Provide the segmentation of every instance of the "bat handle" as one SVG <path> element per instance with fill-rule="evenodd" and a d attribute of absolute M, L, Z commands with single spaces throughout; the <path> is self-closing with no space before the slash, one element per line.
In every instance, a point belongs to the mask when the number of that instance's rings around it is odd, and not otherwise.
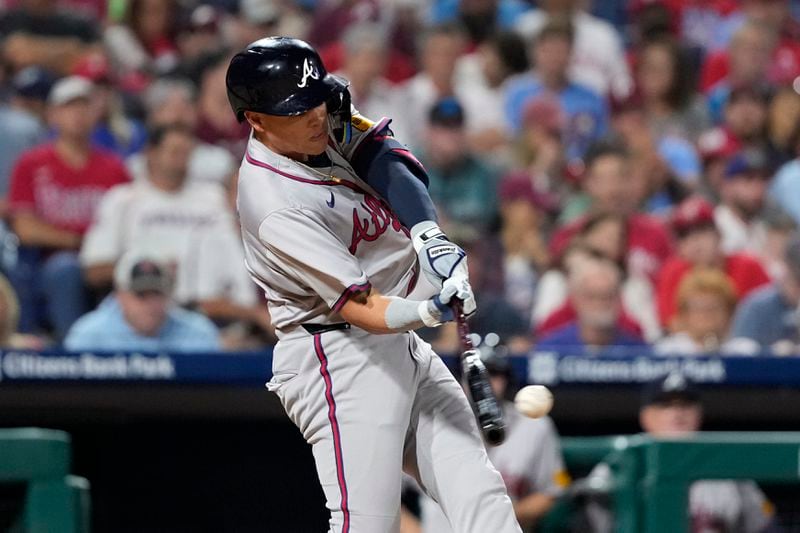
<path fill-rule="evenodd" d="M 469 350 L 474 349 L 474 345 L 470 336 L 470 332 L 466 317 L 463 311 L 463 303 L 459 298 L 454 298 L 452 304 L 457 326 L 459 338 L 462 344 L 462 350 Z"/>

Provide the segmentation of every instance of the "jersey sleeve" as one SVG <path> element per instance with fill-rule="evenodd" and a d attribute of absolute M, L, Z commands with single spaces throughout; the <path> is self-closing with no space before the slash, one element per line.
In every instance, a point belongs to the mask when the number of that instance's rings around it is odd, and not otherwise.
<path fill-rule="evenodd" d="M 12 173 L 8 199 L 10 208 L 12 212 L 31 211 L 35 210 L 35 200 L 32 171 L 30 158 L 22 156 L 14 167 Z"/>
<path fill-rule="evenodd" d="M 109 190 L 102 198 L 95 214 L 94 219 L 85 236 L 80 252 L 80 261 L 83 266 L 90 266 L 114 262 L 123 254 L 123 232 L 126 210 L 125 206 L 129 191 L 128 186 L 120 185 Z"/>
<path fill-rule="evenodd" d="M 305 209 L 293 208 L 274 212 L 264 219 L 259 228 L 259 238 L 271 253 L 277 267 L 288 274 L 295 281 L 317 294 L 334 312 L 338 312 L 350 298 L 356 294 L 369 291 L 371 286 L 357 259 L 348 250 L 348 246 L 323 223 L 314 212 Z"/>

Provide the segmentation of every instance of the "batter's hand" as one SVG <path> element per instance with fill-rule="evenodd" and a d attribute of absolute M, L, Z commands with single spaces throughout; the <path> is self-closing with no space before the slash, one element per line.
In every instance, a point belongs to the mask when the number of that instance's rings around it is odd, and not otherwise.
<path fill-rule="evenodd" d="M 448 240 L 446 236 L 434 222 L 429 221 L 417 224 L 412 230 L 412 239 L 414 247 L 417 253 L 420 266 L 427 279 L 436 287 L 441 288 L 446 279 L 462 276 L 467 279 L 468 275 L 466 253 L 461 247 Z"/>
<path fill-rule="evenodd" d="M 433 300 L 438 310 L 442 312 L 441 322 L 447 322 L 455 319 L 452 303 L 454 299 L 462 300 L 463 306 L 463 311 L 466 317 L 475 313 L 476 309 L 476 303 L 473 291 L 466 276 L 459 275 L 451 277 L 444 281 L 442 289 L 438 295 L 434 296 Z"/>

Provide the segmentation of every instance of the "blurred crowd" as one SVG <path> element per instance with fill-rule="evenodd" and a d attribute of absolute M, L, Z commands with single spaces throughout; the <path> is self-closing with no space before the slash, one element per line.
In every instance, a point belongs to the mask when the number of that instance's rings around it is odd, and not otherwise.
<path fill-rule="evenodd" d="M 783 0 L 209 0 L 0 0 L 0 269 L 0 328 L 5 346 L 38 347 L 61 343 L 72 349 L 243 350 L 271 344 L 275 338 L 263 300 L 244 267 L 234 208 L 236 173 L 249 132 L 228 108 L 224 78 L 230 55 L 263 36 L 282 34 L 306 39 L 319 49 L 328 69 L 348 79 L 354 105 L 368 118 L 390 117 L 392 131 L 425 165 L 444 230 L 468 251 L 470 275 L 480 303 L 473 329 L 500 334 L 513 350 L 560 347 L 651 346 L 658 354 L 800 352 L 800 1 Z M 452 349 L 457 336 L 449 328 L 427 334 L 442 351 Z"/>

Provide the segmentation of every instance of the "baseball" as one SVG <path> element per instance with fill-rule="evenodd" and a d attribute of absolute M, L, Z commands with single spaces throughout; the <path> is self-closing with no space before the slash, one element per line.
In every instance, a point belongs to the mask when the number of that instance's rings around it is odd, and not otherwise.
<path fill-rule="evenodd" d="M 540 385 L 530 385 L 521 389 L 515 396 L 515 405 L 518 411 L 528 417 L 533 418 L 539 418 L 548 414 L 553 406 L 553 396 L 547 387 Z"/>

